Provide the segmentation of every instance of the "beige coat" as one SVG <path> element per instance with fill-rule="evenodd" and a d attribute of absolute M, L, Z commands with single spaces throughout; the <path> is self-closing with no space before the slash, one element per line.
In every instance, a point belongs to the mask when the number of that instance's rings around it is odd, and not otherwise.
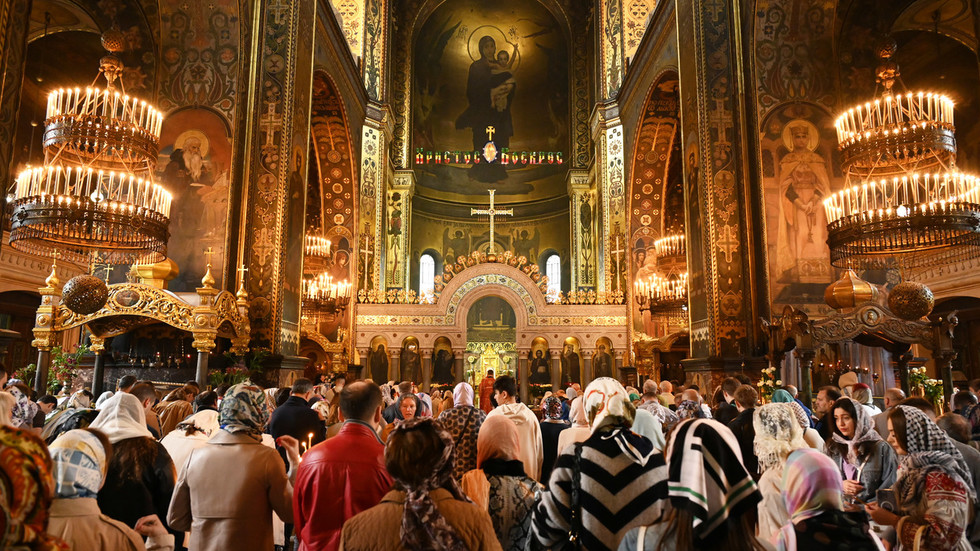
<path fill-rule="evenodd" d="M 273 548 L 273 511 L 288 524 L 293 520 L 292 506 L 293 488 L 286 474 L 282 459 L 276 451 L 243 434 L 234 434 L 221 430 L 204 446 L 192 451 L 180 471 L 167 517 L 172 529 L 191 532 L 189 548 L 198 551 L 237 549 L 266 551 Z"/>
<path fill-rule="evenodd" d="M 341 550 L 352 551 L 381 551 L 406 549 L 401 545 L 399 532 L 404 508 L 404 492 L 393 490 L 386 494 L 380 504 L 353 517 L 345 523 L 342 532 Z M 472 551 L 497 551 L 501 549 L 495 534 L 489 514 L 474 504 L 454 499 L 448 491 L 440 488 L 431 492 L 431 496 L 440 512 L 457 532 L 467 548 Z"/>
<path fill-rule="evenodd" d="M 73 551 L 99 551 L 103 550 L 126 551 L 169 551 L 173 549 L 174 536 L 169 534 L 158 538 L 149 538 L 145 545 L 141 536 L 123 523 L 102 515 L 95 498 L 75 498 L 71 499 L 55 499 L 51 504 L 47 533 L 66 542 Z"/>

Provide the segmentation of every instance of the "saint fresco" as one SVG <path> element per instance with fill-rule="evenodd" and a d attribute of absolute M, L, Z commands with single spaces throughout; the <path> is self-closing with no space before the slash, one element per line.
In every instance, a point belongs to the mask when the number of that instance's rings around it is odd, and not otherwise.
<path fill-rule="evenodd" d="M 569 97 L 568 48 L 564 32 L 553 15 L 537 1 L 503 0 L 489 4 L 475 0 L 466 0 L 440 5 L 421 28 L 415 44 L 413 88 L 413 148 L 431 151 L 481 151 L 492 141 L 496 151 L 560 152 L 568 159 Z M 473 201 L 468 196 L 485 196 L 488 187 L 495 187 L 498 196 L 527 195 L 534 199 L 558 196 L 565 191 L 566 164 L 501 165 L 499 154 L 496 162 L 471 164 L 416 163 L 420 195 L 457 202 Z"/>

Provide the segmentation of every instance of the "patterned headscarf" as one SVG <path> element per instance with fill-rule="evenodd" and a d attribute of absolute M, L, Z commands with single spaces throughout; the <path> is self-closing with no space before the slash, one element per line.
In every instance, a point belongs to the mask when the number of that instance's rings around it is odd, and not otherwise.
<path fill-rule="evenodd" d="M 907 472 L 931 464 L 941 464 L 948 473 L 959 477 L 975 499 L 976 493 L 970 472 L 962 455 L 945 432 L 922 411 L 910 406 L 898 406 L 906 418 L 906 449 L 907 455 L 902 458 L 899 481 L 905 478 L 911 478 Z M 896 491 L 903 485 L 896 482 Z"/>
<path fill-rule="evenodd" d="M 758 459 L 760 470 L 764 472 L 783 463 L 792 451 L 808 447 L 802 436 L 802 430 L 790 404 L 786 403 L 769 403 L 755 410 L 753 417 L 754 435 L 754 451 Z"/>
<path fill-rule="evenodd" d="M 470 384 L 462 382 L 455 386 L 453 393 L 453 403 L 454 407 L 465 406 L 473 406 L 474 400 L 474 390 Z"/>
<path fill-rule="evenodd" d="M 418 410 L 415 416 L 422 417 L 433 417 L 432 399 L 427 393 L 419 393 L 417 396 L 419 402 L 418 405 Z"/>
<path fill-rule="evenodd" d="M 696 541 L 702 541 L 730 521 L 735 523 L 742 514 L 754 509 L 762 498 L 756 484 L 742 463 L 742 457 L 738 443 L 730 429 L 717 421 L 706 419 L 683 421 L 673 431 L 668 448 L 668 493 L 671 504 L 676 508 L 687 510 L 695 517 L 693 524 Z"/>
<path fill-rule="evenodd" d="M 261 388 L 247 380 L 228 389 L 220 406 L 219 423 L 221 428 L 231 433 L 244 433 L 259 441 L 269 416 L 266 401 L 266 396 Z"/>
<path fill-rule="evenodd" d="M 51 460 L 44 443 L 29 431 L 0 425 L 0 549 L 23 548 L 39 551 L 69 550 L 68 546 L 60 540 L 46 534 L 49 510 L 54 494 L 54 485 Z"/>
<path fill-rule="evenodd" d="M 381 386 L 382 398 L 384 403 L 384 407 L 387 407 L 394 403 L 394 398 L 392 398 L 392 386 L 390 383 L 386 383 Z"/>
<path fill-rule="evenodd" d="M 48 447 L 52 458 L 57 497 L 66 499 L 79 498 L 96 498 L 107 471 L 106 453 L 99 439 L 89 431 L 76 429 L 63 433 Z"/>
<path fill-rule="evenodd" d="M 799 424 L 804 433 L 810 426 L 809 416 L 800 404 L 794 400 L 793 402 L 789 402 L 788 404 L 792 409 Z"/>
<path fill-rule="evenodd" d="M 544 412 L 544 416 L 548 419 L 555 420 L 560 420 L 562 415 L 561 401 L 557 398 L 553 396 L 549 396 L 542 401 L 542 411 Z"/>
<path fill-rule="evenodd" d="M 857 467 L 860 465 L 858 454 L 858 445 L 864 442 L 874 442 L 883 440 L 873 425 L 870 415 L 866 410 L 858 401 L 846 397 L 839 400 L 850 400 L 855 412 L 855 418 L 854 420 L 855 430 L 853 438 L 847 439 L 836 431 L 833 434 L 833 440 L 838 443 L 845 444 L 848 449 L 847 457 L 845 458 L 850 465 Z"/>
<path fill-rule="evenodd" d="M 602 377 L 592 381 L 584 391 L 584 408 L 593 433 L 599 429 L 611 425 L 621 425 L 632 426 L 635 414 L 635 407 L 629 399 L 623 386 L 617 380 L 607 377 Z"/>
<path fill-rule="evenodd" d="M 824 454 L 816 450 L 805 448 L 792 452 L 787 459 L 783 472 L 782 482 L 784 502 L 793 524 L 812 518 L 829 509 L 843 510 L 843 490 L 840 472 L 833 460 Z"/>
<path fill-rule="evenodd" d="M 443 443 L 442 455 L 429 465 L 419 465 L 419 469 L 428 467 L 430 474 L 422 483 L 415 485 L 410 481 L 395 478 L 396 483 L 406 492 L 403 514 L 400 529 L 401 544 L 410 549 L 443 549 L 453 551 L 464 551 L 466 547 L 456 530 L 439 511 L 430 496 L 430 492 L 438 488 L 443 488 L 449 491 L 456 500 L 470 502 L 452 477 L 453 466 L 454 446 L 451 435 L 431 418 L 414 418 L 398 424 L 392 432 L 392 436 L 424 427 L 430 427 L 436 432 Z M 390 436 L 385 456 L 392 449 Z"/>
<path fill-rule="evenodd" d="M 680 420 L 693 419 L 700 419 L 707 418 L 701 405 L 694 401 L 690 400 L 683 400 L 677 408 L 677 415 Z"/>
<path fill-rule="evenodd" d="M 602 430 L 602 438 L 614 440 L 622 452 L 635 463 L 644 467 L 654 453 L 653 445 L 648 441 L 637 437 L 629 428 L 633 425 L 636 409 L 629 399 L 623 386 L 615 379 L 603 377 L 592 381 L 584 391 L 584 407 L 586 416 L 590 423 L 593 435 Z"/>
<path fill-rule="evenodd" d="M 17 386 L 10 386 L 6 389 L 15 399 L 15 404 L 12 409 L 12 423 L 14 427 L 30 429 L 33 425 L 33 420 L 39 409 L 38 405 L 30 400 L 29 396 L 25 395 Z"/>

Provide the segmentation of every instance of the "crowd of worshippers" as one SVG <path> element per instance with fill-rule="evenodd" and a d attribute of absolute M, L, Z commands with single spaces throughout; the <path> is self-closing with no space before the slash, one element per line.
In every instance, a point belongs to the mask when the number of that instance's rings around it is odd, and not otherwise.
<path fill-rule="evenodd" d="M 249 381 L 203 393 L 191 382 L 162 398 L 152 384 L 127 376 L 97 400 L 84 389 L 67 397 L 42 396 L 32 401 L 29 387 L 0 373 L 0 549 L 226 550 L 549 549 L 746 550 L 970 550 L 980 541 L 975 515 L 980 474 L 980 381 L 953 396 L 947 413 L 937 418 L 932 403 L 889 389 L 879 410 L 867 385 L 820 388 L 810 411 L 790 385 L 778 390 L 761 406 L 756 385 L 743 375 L 727 378 L 707 401 L 698 387 L 646 380 L 639 390 L 607 377 L 593 380 L 584 390 L 574 384 L 529 406 L 519 400 L 516 380 L 508 375 L 493 379 L 491 396 L 477 396 L 466 382 L 445 393 L 422 394 L 412 382 L 386 384 L 337 378 L 328 386 L 298 378 L 289 389 L 264 389 Z"/>

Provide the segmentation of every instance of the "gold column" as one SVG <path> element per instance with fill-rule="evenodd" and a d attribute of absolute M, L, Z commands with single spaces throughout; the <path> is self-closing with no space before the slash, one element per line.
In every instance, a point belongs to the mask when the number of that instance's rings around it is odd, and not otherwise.
<path fill-rule="evenodd" d="M 612 101 L 597 105 L 592 116 L 592 130 L 596 151 L 593 173 L 597 195 L 597 256 L 601 270 L 597 275 L 596 291 L 600 293 L 608 293 L 622 287 L 622 283 L 617 284 L 613 278 L 620 276 L 611 268 L 614 261 L 613 252 L 616 248 L 615 235 L 626 227 L 626 214 L 623 127 L 619 118 L 619 105 Z"/>
<path fill-rule="evenodd" d="M 570 205 L 572 256 L 570 260 L 571 276 L 569 291 L 584 290 L 594 290 L 596 285 L 597 261 L 596 230 L 596 194 L 592 188 L 588 171 L 572 169 L 568 174 L 567 183 Z"/>
<path fill-rule="evenodd" d="M 395 172 L 392 185 L 387 192 L 386 233 L 386 263 L 385 270 L 387 278 L 386 288 L 391 289 L 407 289 L 410 281 L 411 263 L 410 247 L 412 199 L 415 189 L 415 172 L 411 170 L 399 170 Z"/>
<path fill-rule="evenodd" d="M 385 272 L 384 274 L 387 229 L 385 217 L 388 184 L 393 178 L 392 168 L 388 160 L 388 151 L 392 134 L 392 117 L 389 108 L 373 101 L 368 103 L 367 115 L 362 129 L 359 203 L 358 216 L 358 267 L 360 290 L 364 291 L 369 301 L 375 296 L 383 296 L 385 289 Z"/>

